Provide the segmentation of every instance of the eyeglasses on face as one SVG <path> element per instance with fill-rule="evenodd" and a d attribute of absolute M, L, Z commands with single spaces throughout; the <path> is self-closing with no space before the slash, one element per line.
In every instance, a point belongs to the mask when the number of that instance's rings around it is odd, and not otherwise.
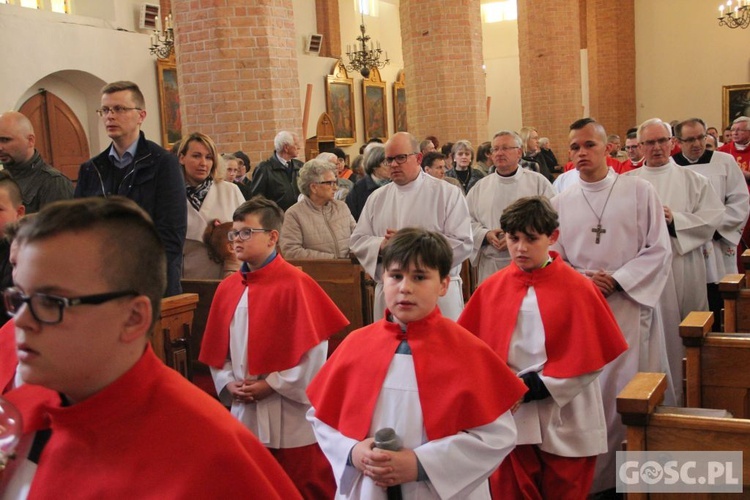
<path fill-rule="evenodd" d="M 686 143 L 701 142 L 705 140 L 706 139 L 706 135 L 705 134 L 692 137 L 678 138 L 678 140 L 682 143 Z"/>
<path fill-rule="evenodd" d="M 387 164 L 391 164 L 395 161 L 399 165 L 403 164 L 407 161 L 408 157 L 413 155 L 420 154 L 415 152 L 415 153 L 404 154 L 400 154 L 392 157 L 386 157 L 385 160 Z"/>
<path fill-rule="evenodd" d="M 233 242 L 238 239 L 241 241 L 247 241 L 252 237 L 254 233 L 263 233 L 273 231 L 269 229 L 247 228 L 243 228 L 239 230 L 232 230 L 228 231 L 227 236 L 229 241 Z"/>
<path fill-rule="evenodd" d="M 519 147 L 515 146 L 511 147 L 505 146 L 501 147 L 494 147 L 490 149 L 491 153 L 503 152 L 503 153 L 514 150 L 520 149 Z"/>
<path fill-rule="evenodd" d="M 669 142 L 670 142 L 670 138 L 663 137 L 655 140 L 651 140 L 643 141 L 640 144 L 646 147 L 653 147 L 657 145 L 662 146 Z"/>
<path fill-rule="evenodd" d="M 79 305 L 99 305 L 123 297 L 141 295 L 137 292 L 132 290 L 68 298 L 42 293 L 35 293 L 31 295 L 26 295 L 19 289 L 14 287 L 3 290 L 3 298 L 8 315 L 14 317 L 18 315 L 22 305 L 27 304 L 34 319 L 40 323 L 53 325 L 62 322 L 63 316 L 63 311 L 67 308 Z"/>
<path fill-rule="evenodd" d="M 329 181 L 324 181 L 316 182 L 316 184 L 332 186 L 337 186 L 338 182 L 337 180 L 333 180 Z"/>
<path fill-rule="evenodd" d="M 126 107 L 117 105 L 113 107 L 107 107 L 105 106 L 96 110 L 96 113 L 101 117 L 107 116 L 110 112 L 116 115 L 121 115 L 129 111 L 136 110 L 143 110 L 138 107 Z"/>

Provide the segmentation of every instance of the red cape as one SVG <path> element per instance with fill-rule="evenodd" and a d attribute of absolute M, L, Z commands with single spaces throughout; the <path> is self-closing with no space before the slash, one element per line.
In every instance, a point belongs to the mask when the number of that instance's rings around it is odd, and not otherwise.
<path fill-rule="evenodd" d="M 2 394 L 10 387 L 14 380 L 18 362 L 15 339 L 15 327 L 14 320 L 10 318 L 0 329 L 0 394 Z"/>
<path fill-rule="evenodd" d="M 108 386 L 85 400 L 67 407 L 60 407 L 60 397 L 43 399 L 44 391 L 57 397 L 52 391 L 36 386 L 24 385 L 8 394 L 8 399 L 15 403 L 23 413 L 25 433 L 51 428 L 52 434 L 42 453 L 28 498 L 74 498 L 78 499 L 121 498 L 229 498 L 242 495 L 238 490 L 259 498 L 301 498 L 276 461 L 255 438 L 216 401 L 161 362 L 148 346 L 139 361 L 128 371 Z"/>
<path fill-rule="evenodd" d="M 265 374 L 291 368 L 298 365 L 303 355 L 312 348 L 347 326 L 349 321 L 314 280 L 302 271 L 286 262 L 281 256 L 277 256 L 273 261 L 256 271 L 245 273 L 238 271 L 221 282 L 218 287 L 211 306 L 202 342 L 199 361 L 216 368 L 223 367 L 229 351 L 229 326 L 243 292 L 247 289 L 248 299 L 248 373 L 252 375 Z"/>
<path fill-rule="evenodd" d="M 487 346 L 451 320 L 444 318 L 437 307 L 434 312 L 422 320 L 407 324 L 407 332 L 403 333 L 400 326 L 384 319 L 349 334 L 309 385 L 307 392 L 317 418 L 347 436 L 359 440 L 366 438 L 369 431 L 376 402 L 395 351 L 402 340 L 406 339 L 411 348 L 426 433 L 429 441 L 452 435 L 461 431 L 490 423 L 508 410 L 528 389 Z"/>
<path fill-rule="evenodd" d="M 645 158 L 642 158 L 637 164 L 633 164 L 632 160 L 628 159 L 621 163 L 620 166 L 619 174 L 623 174 L 641 167 L 643 165 Z"/>
<path fill-rule="evenodd" d="M 598 370 L 627 349 L 627 344 L 617 323 L 604 297 L 591 280 L 580 274 L 560 259 L 558 253 L 550 252 L 554 260 L 546 267 L 526 273 L 513 263 L 488 278 L 474 293 L 457 322 L 489 344 L 491 348 L 506 360 L 519 309 L 529 287 L 534 287 L 545 332 L 545 347 L 548 360 L 543 371 L 545 375 L 557 378 L 570 378 Z"/>
<path fill-rule="evenodd" d="M 736 147 L 734 142 L 724 143 L 719 149 L 718 147 L 718 151 L 727 153 L 733 156 L 742 170 L 746 171 L 750 170 L 750 146 L 743 151 L 739 151 Z"/>

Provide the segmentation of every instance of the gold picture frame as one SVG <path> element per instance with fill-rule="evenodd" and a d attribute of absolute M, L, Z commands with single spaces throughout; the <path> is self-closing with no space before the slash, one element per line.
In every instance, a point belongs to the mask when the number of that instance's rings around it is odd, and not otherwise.
<path fill-rule="evenodd" d="M 405 72 L 402 69 L 398 75 L 397 79 L 393 85 L 393 105 L 394 127 L 394 132 L 408 132 L 408 125 L 406 103 Z"/>
<path fill-rule="evenodd" d="M 388 138 L 388 122 L 386 88 L 386 84 L 381 78 L 378 68 L 371 68 L 369 77 L 362 80 L 362 100 L 364 123 L 364 140 L 368 141 L 373 138 L 377 138 L 385 142 Z"/>
<path fill-rule="evenodd" d="M 750 83 L 747 84 L 743 84 L 723 86 L 722 115 L 724 126 L 730 126 L 733 120 L 744 115 L 750 117 Z"/>
<path fill-rule="evenodd" d="M 162 143 L 163 148 L 168 149 L 182 138 L 182 131 L 178 82 L 178 77 L 174 55 L 169 58 L 156 60 L 157 78 L 159 94 L 159 103 Z"/>
<path fill-rule="evenodd" d="M 356 142 L 356 132 L 353 87 L 353 79 L 349 77 L 342 61 L 338 60 L 334 67 L 331 75 L 326 76 L 326 109 L 333 123 L 335 142 L 335 146 L 350 146 Z"/>

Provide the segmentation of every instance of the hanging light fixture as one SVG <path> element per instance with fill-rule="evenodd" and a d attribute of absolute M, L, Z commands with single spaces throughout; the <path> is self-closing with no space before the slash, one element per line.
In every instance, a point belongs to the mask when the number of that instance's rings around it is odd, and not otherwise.
<path fill-rule="evenodd" d="M 151 42 L 150 51 L 151 55 L 156 55 L 158 58 L 163 59 L 167 58 L 174 53 L 174 35 L 172 19 L 172 15 L 170 14 L 164 18 L 164 30 L 162 30 L 162 24 L 161 20 L 157 15 L 156 20 L 156 27 L 151 36 Z"/>
<path fill-rule="evenodd" d="M 373 43 L 370 36 L 366 35 L 366 30 L 364 22 L 364 15 L 362 12 L 362 21 L 360 25 L 360 31 L 361 33 L 353 47 L 347 43 L 347 55 L 349 59 L 349 63 L 344 66 L 349 71 L 358 71 L 365 78 L 369 77 L 371 68 L 382 68 L 390 62 L 387 53 L 382 51 L 379 42 Z M 381 61 L 380 56 L 385 53 L 385 59 Z"/>
<path fill-rule="evenodd" d="M 747 28 L 750 24 L 750 0 L 735 0 L 736 5 L 732 6 L 732 0 L 728 0 L 726 3 L 719 6 L 720 15 L 718 18 L 720 26 L 727 26 L 732 29 L 737 28 Z"/>

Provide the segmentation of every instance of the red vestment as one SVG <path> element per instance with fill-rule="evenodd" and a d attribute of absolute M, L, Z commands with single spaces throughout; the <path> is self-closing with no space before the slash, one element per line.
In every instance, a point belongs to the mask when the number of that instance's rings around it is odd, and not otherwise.
<path fill-rule="evenodd" d="M 519 309 L 529 287 L 534 286 L 545 335 L 545 347 L 547 358 L 543 371 L 544 375 L 557 378 L 570 378 L 593 372 L 600 369 L 627 349 L 627 344 L 605 298 L 592 282 L 562 261 L 556 252 L 549 252 L 554 259 L 548 266 L 526 273 L 513 263 L 489 277 L 473 294 L 457 322 L 485 341 L 507 362 L 508 350 L 515 327 Z"/>
<path fill-rule="evenodd" d="M 15 324 L 13 318 L 4 324 L 0 329 L 0 394 L 4 393 L 12 387 L 15 377 L 16 370 L 18 362 L 15 339 Z"/>
<path fill-rule="evenodd" d="M 635 164 L 629 158 L 620 164 L 620 168 L 618 172 L 619 174 L 623 174 L 632 170 L 639 168 L 643 165 L 645 158 L 643 158 Z"/>
<path fill-rule="evenodd" d="M 245 495 L 261 498 L 301 498 L 294 486 L 274 459 L 252 434 L 230 415 L 219 403 L 162 363 L 148 346 L 140 360 L 127 372 L 108 386 L 85 400 L 67 407 L 56 404 L 25 404 L 24 399 L 35 395 L 34 386 L 24 385 L 7 395 L 23 412 L 25 433 L 47 428 L 52 430 L 51 438 L 43 449 L 28 498 L 73 498 L 77 499 L 126 498 L 230 498 Z"/>
<path fill-rule="evenodd" d="M 750 171 L 750 145 L 743 151 L 738 150 L 734 142 L 733 141 L 724 144 L 718 148 L 718 151 L 728 153 L 734 157 L 743 173 Z M 744 228 L 741 240 L 737 248 L 737 258 L 738 272 L 743 273 L 745 270 L 741 257 L 743 252 L 748 248 L 748 244 L 750 244 L 750 223 L 747 223 Z M 750 182 L 748 185 L 748 190 L 750 190 Z"/>
<path fill-rule="evenodd" d="M 221 282 L 213 299 L 202 342 L 199 360 L 212 367 L 222 368 L 229 352 L 229 326 L 243 292 L 247 289 L 248 299 L 248 373 L 252 375 L 266 374 L 291 368 L 298 365 L 303 355 L 312 348 L 347 326 L 349 322 L 333 302 L 313 279 L 302 271 L 286 262 L 281 256 L 276 256 L 273 261 L 258 270 L 248 273 L 236 272 Z"/>
<path fill-rule="evenodd" d="M 344 340 L 308 387 L 307 394 L 315 410 L 315 417 L 352 439 L 362 440 L 367 436 L 378 396 L 397 348 L 403 339 L 407 340 L 412 354 L 425 430 L 428 440 L 433 440 L 456 434 L 461 431 L 491 423 L 508 410 L 526 391 L 526 387 L 485 344 L 452 321 L 442 316 L 437 307 L 431 314 L 421 320 L 407 324 L 407 332 L 402 332 L 399 325 L 384 319 L 353 332 Z"/>
<path fill-rule="evenodd" d="M 617 159 L 610 156 L 606 154 L 606 162 L 607 166 L 612 168 L 619 173 L 620 163 Z M 564 165 L 564 172 L 574 169 L 574 162 L 570 161 Z"/>

